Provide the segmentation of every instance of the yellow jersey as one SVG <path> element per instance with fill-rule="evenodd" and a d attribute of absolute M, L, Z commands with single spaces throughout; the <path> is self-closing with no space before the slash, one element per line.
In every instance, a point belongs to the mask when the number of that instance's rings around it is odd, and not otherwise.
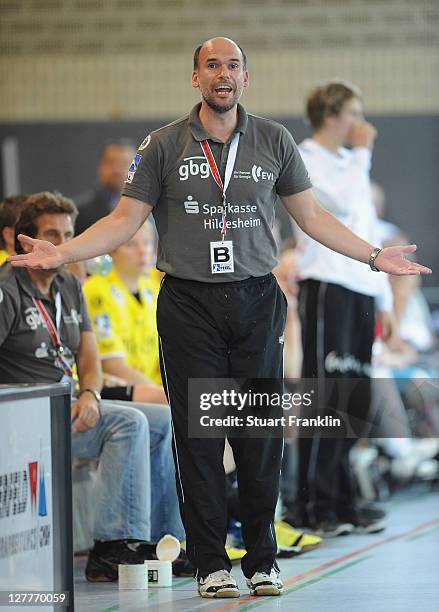
<path fill-rule="evenodd" d="M 0 265 L 2 265 L 6 260 L 9 256 L 9 254 L 6 250 L 0 249 Z"/>
<path fill-rule="evenodd" d="M 160 285 L 156 277 L 145 275 L 138 280 L 138 299 L 132 294 L 121 280 L 114 268 L 107 276 L 93 275 L 86 280 L 83 287 L 93 327 L 97 340 L 101 359 L 123 357 L 130 366 L 138 370 L 157 384 L 162 384 L 160 373 L 159 364 L 158 336 L 156 324 L 156 305 Z"/>

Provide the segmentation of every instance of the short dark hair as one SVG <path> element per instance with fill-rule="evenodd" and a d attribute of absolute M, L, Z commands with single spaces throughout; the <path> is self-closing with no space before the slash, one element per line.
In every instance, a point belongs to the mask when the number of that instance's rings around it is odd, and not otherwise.
<path fill-rule="evenodd" d="M 197 70 L 199 66 L 199 58 L 200 52 L 206 41 L 205 42 L 201 44 L 195 49 L 193 59 L 193 70 Z M 243 69 L 246 70 L 247 68 L 247 59 L 246 55 L 241 47 L 241 46 L 236 43 L 235 43 L 239 49 L 242 55 L 243 65 Z"/>
<path fill-rule="evenodd" d="M 134 149 L 136 148 L 133 142 L 128 138 L 120 138 L 116 139 L 106 140 L 102 146 L 99 153 L 99 161 L 101 160 L 105 153 L 108 148 L 113 146 L 117 147 L 130 148 Z"/>
<path fill-rule="evenodd" d="M 14 227 L 23 208 L 23 204 L 27 197 L 22 195 L 15 195 L 5 198 L 0 204 L 0 248 L 5 250 L 6 246 L 3 237 L 3 229 L 7 227 Z"/>
<path fill-rule="evenodd" d="M 313 129 L 317 130 L 321 128 L 324 122 L 324 118 L 329 115 L 338 115 L 341 111 L 345 102 L 353 98 L 361 98 L 361 93 L 359 89 L 353 85 L 349 83 L 341 81 L 332 81 L 318 87 L 309 95 L 306 106 L 307 116 Z"/>
<path fill-rule="evenodd" d="M 31 195 L 25 199 L 21 213 L 15 225 L 15 235 L 21 234 L 25 234 L 34 239 L 38 231 L 38 226 L 37 222 L 38 218 L 44 214 L 67 214 L 71 216 L 73 225 L 75 223 L 78 211 L 74 203 L 71 199 L 64 197 L 60 192 L 49 192 L 45 191 Z M 15 242 L 15 249 L 17 253 L 24 253 L 21 244 L 16 237 Z"/>

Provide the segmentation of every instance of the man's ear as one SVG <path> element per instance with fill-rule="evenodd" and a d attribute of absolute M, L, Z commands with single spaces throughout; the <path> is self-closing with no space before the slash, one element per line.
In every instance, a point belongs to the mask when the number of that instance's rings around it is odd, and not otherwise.
<path fill-rule="evenodd" d="M 338 115 L 337 115 L 332 112 L 328 110 L 327 109 L 324 113 L 323 120 L 324 123 L 327 123 L 327 125 L 332 125 L 337 121 L 338 117 Z"/>
<path fill-rule="evenodd" d="M 199 87 L 198 76 L 198 71 L 194 70 L 192 74 L 192 80 L 191 78 L 192 87 L 197 88 Z"/>

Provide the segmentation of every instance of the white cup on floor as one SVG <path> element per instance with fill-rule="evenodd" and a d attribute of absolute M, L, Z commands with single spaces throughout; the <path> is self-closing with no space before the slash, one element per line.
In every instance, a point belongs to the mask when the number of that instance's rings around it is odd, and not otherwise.
<path fill-rule="evenodd" d="M 149 560 L 144 563 L 148 568 L 148 581 L 150 586 L 164 587 L 168 587 L 172 586 L 172 562 L 177 559 L 180 553 L 180 543 L 174 536 L 167 534 L 159 541 L 156 547 L 156 553 L 159 560 Z"/>
<path fill-rule="evenodd" d="M 120 590 L 148 590 L 148 566 L 145 564 L 137 564 L 133 565 L 119 564 L 118 569 L 119 578 L 118 581 L 118 586 Z"/>

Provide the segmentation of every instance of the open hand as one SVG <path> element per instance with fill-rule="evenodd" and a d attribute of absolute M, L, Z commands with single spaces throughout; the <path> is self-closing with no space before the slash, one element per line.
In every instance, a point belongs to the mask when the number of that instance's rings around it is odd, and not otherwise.
<path fill-rule="evenodd" d="M 379 254 L 375 260 L 375 265 L 379 270 L 390 274 L 402 276 L 405 275 L 410 275 L 431 274 L 432 270 L 429 268 L 405 258 L 405 255 L 416 251 L 417 247 L 416 245 L 407 245 L 405 246 L 394 246 L 384 248 Z"/>
<path fill-rule="evenodd" d="M 17 237 L 21 244 L 24 250 L 31 248 L 30 252 L 27 252 L 23 254 L 10 256 L 7 260 L 15 267 L 27 267 L 37 269 L 56 269 L 65 262 L 61 252 L 55 245 L 50 242 L 32 238 L 20 233 Z"/>

